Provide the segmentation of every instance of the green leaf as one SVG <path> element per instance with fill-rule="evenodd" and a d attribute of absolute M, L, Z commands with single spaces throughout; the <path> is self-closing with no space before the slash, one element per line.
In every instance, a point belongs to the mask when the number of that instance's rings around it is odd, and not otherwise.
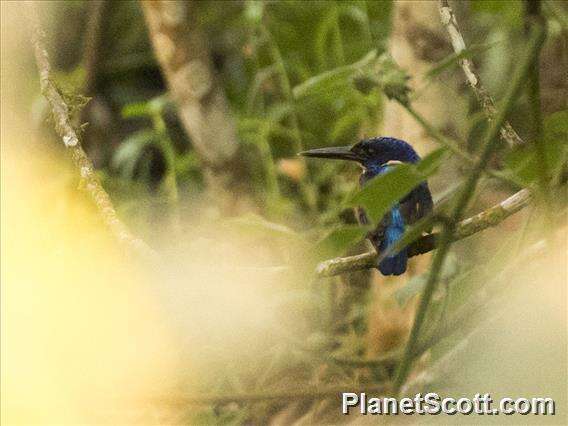
<path fill-rule="evenodd" d="M 446 151 L 443 147 L 426 156 L 423 160 L 416 165 L 404 164 L 396 166 L 393 170 L 374 178 L 369 182 L 348 201 L 351 206 L 361 206 L 365 208 L 367 215 L 373 223 L 378 223 L 387 212 L 393 206 L 419 184 L 433 174 L 440 165 L 446 155 Z"/>
<path fill-rule="evenodd" d="M 357 225 L 345 225 L 333 230 L 329 233 L 315 245 L 314 250 L 318 259 L 325 259 L 339 256 L 344 254 L 348 248 L 361 241 L 371 228 Z"/>
<path fill-rule="evenodd" d="M 324 72 L 311 78 L 308 80 L 293 88 L 293 96 L 297 99 L 312 93 L 318 89 L 328 88 L 334 84 L 346 84 L 346 79 L 355 73 L 369 66 L 375 62 L 377 58 L 377 54 L 376 50 L 372 50 L 365 55 L 362 59 L 352 64 L 338 67 L 332 70 Z"/>

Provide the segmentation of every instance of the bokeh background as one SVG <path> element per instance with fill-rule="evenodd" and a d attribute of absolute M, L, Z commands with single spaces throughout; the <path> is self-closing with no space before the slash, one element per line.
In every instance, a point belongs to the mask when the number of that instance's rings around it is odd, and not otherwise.
<path fill-rule="evenodd" d="M 351 164 L 303 161 L 295 153 L 308 148 L 352 144 L 365 137 L 385 135 L 407 139 L 423 156 L 438 146 L 434 137 L 393 98 L 392 90 L 408 87 L 410 102 L 430 125 L 474 155 L 488 125 L 482 110 L 467 86 L 434 1 L 206 1 L 145 4 L 137 1 L 1 2 L 1 100 L 2 424 L 316 424 L 381 422 L 448 423 L 448 418 L 342 418 L 337 396 L 301 396 L 333 387 L 350 391 L 389 382 L 396 366 L 380 361 L 404 347 L 429 267 L 430 254 L 411 259 L 408 274 L 388 279 L 368 270 L 319 279 L 313 273 L 318 261 L 368 251 L 348 201 L 357 188 L 359 170 Z M 478 393 L 516 397 L 553 397 L 557 403 L 556 416 L 451 417 L 451 422 L 537 423 L 566 424 L 567 409 L 566 270 L 566 149 L 568 122 L 566 87 L 568 10 L 564 1 L 543 1 L 541 16 L 548 34 L 540 56 L 540 100 L 548 159 L 549 193 L 497 226 L 453 245 L 427 320 L 427 334 L 444 329 L 445 336 L 414 364 L 411 380 L 463 345 L 444 369 L 435 369 L 425 389 L 456 397 Z M 161 264 L 140 260 L 119 245 L 105 227 L 54 129 L 47 102 L 41 95 L 27 17 L 30 5 L 36 8 L 46 34 L 55 81 L 72 107 L 75 124 L 88 123 L 81 131 L 81 141 L 123 222 L 162 256 Z M 465 1 L 452 2 L 472 58 L 488 91 L 499 101 L 527 42 L 527 20 L 524 1 Z M 529 146 L 503 149 L 491 159 L 491 166 L 505 171 L 524 187 L 536 188 L 541 164 L 531 142 L 538 136 L 530 97 L 523 91 L 508 119 Z M 215 86 L 223 99 L 197 128 L 184 114 L 184 84 L 167 65 L 168 61 L 193 61 L 194 55 L 208 63 Z M 443 210 L 468 172 L 468 167 L 450 154 L 430 181 L 439 210 Z M 466 216 L 480 212 L 514 193 L 516 189 L 492 178 L 483 178 Z M 152 30 L 159 14 L 180 30 L 172 47 Z M 400 68 L 381 62 L 386 85 L 376 86 L 368 64 L 387 52 Z M 468 305 L 476 307 L 474 316 L 459 316 Z M 197 94 L 204 80 L 186 89 Z"/>

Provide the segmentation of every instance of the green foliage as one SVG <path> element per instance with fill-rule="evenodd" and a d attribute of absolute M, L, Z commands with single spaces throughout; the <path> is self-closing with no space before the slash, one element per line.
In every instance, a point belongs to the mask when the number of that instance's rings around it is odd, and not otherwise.
<path fill-rule="evenodd" d="M 440 166 L 450 157 L 444 148 L 433 152 L 416 165 L 399 165 L 357 190 L 357 171 L 353 165 L 336 162 L 303 161 L 295 155 L 302 149 L 355 143 L 363 137 L 375 136 L 381 120 L 383 103 L 392 100 L 410 106 L 409 73 L 416 70 L 403 70 L 384 49 L 390 29 L 391 1 L 247 2 L 195 2 L 219 77 L 236 121 L 243 163 L 251 167 L 247 182 L 253 202 L 249 213 L 226 219 L 211 206 L 211 195 L 203 191 L 203 166 L 176 116 L 175 105 L 169 99 L 144 31 L 143 18 L 135 2 L 113 2 L 110 11 L 111 21 L 105 33 L 117 42 L 107 43 L 101 59 L 99 94 L 111 111 L 122 111 L 122 120 L 113 127 L 111 157 L 103 159 L 102 179 L 129 225 L 141 228 L 158 217 L 166 223 L 183 212 L 220 231 L 229 239 L 234 235 L 260 252 L 270 251 L 278 261 L 267 273 L 284 273 L 295 288 L 280 289 L 268 305 L 271 312 L 293 312 L 298 335 L 289 336 L 285 324 L 275 326 L 261 351 L 251 345 L 249 358 L 230 353 L 219 380 L 211 388 L 222 393 L 289 385 L 290 381 L 366 383 L 367 376 L 388 378 L 388 371 L 338 366 L 329 359 L 368 357 L 369 281 L 354 274 L 340 279 L 313 281 L 314 262 L 347 254 L 373 227 L 355 225 L 351 207 L 362 206 L 374 224 L 400 199 L 423 180 L 438 178 L 435 197 L 452 200 L 462 184 L 461 176 L 469 172 L 470 163 L 451 174 Z M 450 72 L 462 73 L 456 65 L 464 58 L 473 58 L 491 92 L 498 101 L 516 58 L 516 46 L 523 41 L 519 25 L 520 1 L 504 7 L 503 2 L 476 2 L 472 4 L 470 47 L 459 54 L 450 54 L 424 73 L 426 84 L 438 83 Z M 525 236 L 506 241 L 494 240 L 495 247 L 452 253 L 441 272 L 440 280 L 452 293 L 436 294 L 427 318 L 441 318 L 447 309 L 452 312 L 477 296 L 478 285 L 493 280 L 519 249 L 515 244 Z M 551 181 L 560 182 L 566 169 L 567 111 L 545 117 L 544 136 Z M 525 148 L 505 150 L 495 158 L 495 165 L 526 186 L 534 186 L 540 165 L 531 140 Z M 189 415 L 187 423 L 218 424 L 263 423 L 263 409 L 245 404 L 203 410 Z M 486 122 L 485 115 L 473 106 L 468 123 L 455 122 L 456 129 L 434 129 L 451 134 L 467 133 L 472 148 L 476 147 Z M 387 303 L 405 306 L 423 291 L 428 272 L 406 281 Z M 433 226 L 432 217 L 406 229 L 401 244 L 409 244 Z M 527 115 L 522 102 L 510 119 L 522 135 Z M 76 67 L 66 77 L 70 84 L 84 79 L 83 67 Z M 171 238 L 193 247 L 193 234 L 178 232 Z M 554 21 L 559 25 L 564 15 L 553 8 Z M 146 233 L 164 234 L 158 225 Z M 72 106 L 81 101 L 65 95 Z M 429 330 L 436 330 L 440 322 L 433 320 Z M 232 369 L 231 361 L 245 365 Z M 502 190 L 497 183 L 491 189 Z M 194 196 L 204 198 L 194 203 Z"/>

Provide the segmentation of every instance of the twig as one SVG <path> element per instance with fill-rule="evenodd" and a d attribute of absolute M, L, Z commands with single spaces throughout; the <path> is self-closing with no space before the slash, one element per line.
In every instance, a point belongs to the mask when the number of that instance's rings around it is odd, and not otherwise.
<path fill-rule="evenodd" d="M 463 58 L 458 61 L 463 70 L 468 83 L 472 89 L 489 121 L 494 120 L 497 113 L 493 99 L 482 84 L 479 76 L 475 70 L 472 61 L 467 58 Z M 459 29 L 455 15 L 447 0 L 440 0 L 440 5 L 439 10 L 442 22 L 449 34 L 452 46 L 457 55 L 466 50 L 464 39 Z M 501 138 L 511 146 L 520 145 L 525 143 L 519 136 L 509 123 L 505 121 L 500 131 Z"/>
<path fill-rule="evenodd" d="M 457 226 L 453 238 L 454 241 L 463 239 L 489 228 L 499 224 L 508 217 L 527 206 L 532 200 L 531 192 L 527 189 L 523 189 L 499 203 L 480 213 L 462 221 Z M 368 269 L 376 267 L 376 262 L 379 255 L 375 251 L 358 255 L 333 259 L 321 262 L 316 269 L 316 275 L 319 277 L 327 277 L 364 269 Z M 426 253 L 435 249 L 439 234 L 433 233 L 422 237 L 408 247 L 408 254 L 410 257 Z"/>
<path fill-rule="evenodd" d="M 61 94 L 52 80 L 49 58 L 45 45 L 45 34 L 40 26 L 39 19 L 33 6 L 29 6 L 28 10 L 32 27 L 32 41 L 35 51 L 35 56 L 39 74 L 42 93 L 50 105 L 55 123 L 55 129 L 70 153 L 75 166 L 79 169 L 79 173 L 85 188 L 95 204 L 104 222 L 114 236 L 123 244 L 144 257 L 155 258 L 156 254 L 148 245 L 139 238 L 133 236 L 119 218 L 109 196 L 104 189 L 95 173 L 94 166 L 80 145 L 79 138 L 71 122 L 69 107 Z"/>
<path fill-rule="evenodd" d="M 456 223 L 462 215 L 475 191 L 477 183 L 491 156 L 498 146 L 497 135 L 516 99 L 529 72 L 530 68 L 544 41 L 544 31 L 539 27 L 532 31 L 526 54 L 522 59 L 504 97 L 503 104 L 495 118 L 490 124 L 478 162 L 469 175 L 463 190 L 459 195 L 449 223 L 445 226 L 440 238 L 437 251 L 434 257 L 430 271 L 404 354 L 397 371 L 394 386 L 395 393 L 398 393 L 405 382 L 411 368 L 415 351 L 426 314 L 433 296 L 444 261 L 452 242 Z"/>

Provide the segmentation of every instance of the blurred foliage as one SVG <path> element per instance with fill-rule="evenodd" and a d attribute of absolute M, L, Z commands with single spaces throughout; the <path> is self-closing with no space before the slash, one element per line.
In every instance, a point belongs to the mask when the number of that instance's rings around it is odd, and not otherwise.
<path fill-rule="evenodd" d="M 226 219 L 210 205 L 201 164 L 176 115 L 175 105 L 170 101 L 149 43 L 138 2 L 110 2 L 105 23 L 101 56 L 97 69 L 97 90 L 93 96 L 109 114 L 89 114 L 85 142 L 91 154 L 98 152 L 97 139 L 90 136 L 90 126 L 112 129 L 105 134 L 106 152 L 97 160 L 104 183 L 126 221 L 148 239 L 168 247 L 168 240 L 186 239 L 197 253 L 202 235 L 191 229 L 172 228 L 167 235 L 160 225 L 176 214 L 193 223 L 221 229 L 229 235 L 244 235 L 257 252 L 255 260 L 266 261 L 262 253 L 276 254 L 280 266 L 301 265 L 300 272 L 290 271 L 297 284 L 274 298 L 274 309 L 295 312 L 298 335 L 288 336 L 283 325 L 276 344 L 256 352 L 235 369 L 228 367 L 204 386 L 212 391 L 234 392 L 308 382 L 320 384 L 342 382 L 370 383 L 385 371 L 359 369 L 331 362 L 321 366 L 333 356 L 358 358 L 365 355 L 370 293 L 363 284 L 357 299 L 338 315 L 336 290 L 341 286 L 339 277 L 326 284 L 312 284 L 311 271 L 318 260 L 347 254 L 369 230 L 356 224 L 351 206 L 364 205 L 374 222 L 421 180 L 443 171 L 446 150 L 436 150 L 417 165 L 401 165 L 358 191 L 356 169 L 339 162 L 305 162 L 295 157 L 298 151 L 317 147 L 352 144 L 364 137 L 374 136 L 382 119 L 382 106 L 389 98 L 410 103 L 407 70 L 401 70 L 385 50 L 391 28 L 391 1 L 361 1 L 195 2 L 202 27 L 206 31 L 214 63 L 236 119 L 239 138 L 252 169 L 251 182 L 254 204 L 246 214 Z M 431 82 L 443 82 L 447 73 L 460 73 L 458 61 L 465 57 L 474 59 L 490 92 L 499 100 L 516 61 L 516 52 L 524 46 L 522 2 L 474 1 L 469 4 L 467 25 L 463 25 L 470 48 L 458 55 L 451 53 L 426 73 Z M 431 333 L 447 315 L 468 303 L 482 283 L 491 282 L 531 233 L 538 235 L 540 223 L 526 219 L 522 229 L 502 243 L 501 252 L 453 253 L 442 273 L 443 288 L 431 312 Z M 545 114 L 544 134 L 552 182 L 565 184 L 568 129 L 567 110 Z M 253 413 L 245 404 L 204 409 L 192 414 L 191 421 L 205 424 L 258 423 L 264 414 L 276 413 L 284 404 L 264 404 Z M 539 160 L 532 144 L 502 154 L 503 168 L 528 187 L 537 181 Z M 57 55 L 62 85 L 80 87 L 84 64 L 70 46 Z M 566 34 L 566 10 L 549 1 L 545 5 L 550 44 Z M 487 123 L 472 96 L 470 121 L 459 124 L 467 130 L 469 148 L 475 150 Z M 399 305 L 408 305 L 424 287 L 426 274 L 411 278 L 394 296 Z M 509 119 L 523 137 L 528 134 L 526 101 L 524 97 Z M 58 14 L 85 12 L 86 2 L 66 2 L 57 5 Z M 452 182 L 447 194 L 453 194 L 460 182 Z M 556 211 L 566 209 L 560 196 Z"/>

